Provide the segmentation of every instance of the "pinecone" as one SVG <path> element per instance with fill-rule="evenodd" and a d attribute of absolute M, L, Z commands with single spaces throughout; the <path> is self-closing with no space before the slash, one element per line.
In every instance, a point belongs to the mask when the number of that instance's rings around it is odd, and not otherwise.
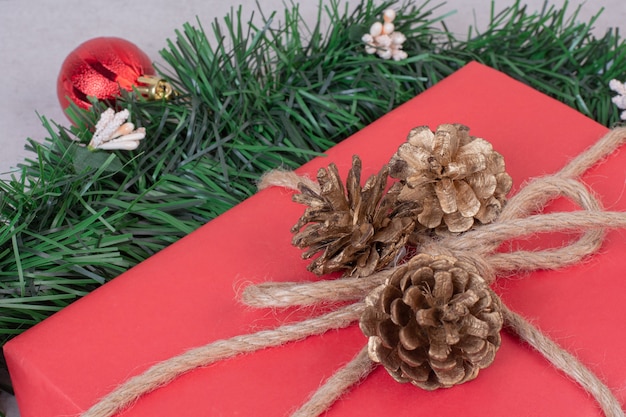
<path fill-rule="evenodd" d="M 390 161 L 390 175 L 406 184 L 399 197 L 400 200 L 422 201 L 423 210 L 418 217 L 419 224 L 432 229 L 439 227 L 443 221 L 451 232 L 462 232 L 472 228 L 475 218 L 484 224 L 491 222 L 499 215 L 512 184 L 512 179 L 505 171 L 504 159 L 500 154 L 494 151 L 491 144 L 483 139 L 469 136 L 469 128 L 459 124 L 443 124 L 433 133 L 426 125 L 412 129 L 408 136 L 408 141 L 400 146 L 397 152 Z"/>
<path fill-rule="evenodd" d="M 292 200 L 309 206 L 292 230 L 294 234 L 292 244 L 302 249 L 308 248 L 301 257 L 308 259 L 318 252 L 323 252 L 308 267 L 309 271 L 319 275 L 340 271 L 347 275 L 360 276 L 367 276 L 391 264 L 403 249 L 409 236 L 415 227 L 418 204 L 414 202 L 398 203 L 397 198 L 402 186 L 399 182 L 395 184 L 385 193 L 389 169 L 386 164 L 378 174 L 370 177 L 362 188 L 360 184 L 361 162 L 358 156 L 354 156 L 346 184 L 347 196 L 336 167 L 333 163 L 326 169 L 320 169 L 317 176 L 321 190 L 319 194 L 303 184 L 299 184 L 300 194 L 295 194 Z"/>
<path fill-rule="evenodd" d="M 367 297 L 366 302 L 368 306 L 361 317 L 360 325 L 364 334 L 369 337 L 368 346 L 370 358 L 384 366 L 393 378 L 400 382 L 408 382 L 428 390 L 456 385 L 474 379 L 480 370 L 490 365 L 501 342 L 500 332 L 503 322 L 499 298 L 495 295 L 473 266 L 450 257 L 419 254 L 396 270 L 384 285 L 380 286 Z"/>

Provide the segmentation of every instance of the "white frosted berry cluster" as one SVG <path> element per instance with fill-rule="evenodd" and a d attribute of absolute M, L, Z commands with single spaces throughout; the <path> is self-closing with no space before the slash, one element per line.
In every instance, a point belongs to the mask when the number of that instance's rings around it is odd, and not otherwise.
<path fill-rule="evenodd" d="M 615 91 L 619 95 L 613 97 L 612 101 L 619 109 L 626 110 L 626 83 L 623 83 L 618 80 L 614 79 L 609 82 L 609 86 L 611 90 Z M 626 120 L 626 111 L 621 113 L 620 117 L 622 120 Z"/>
<path fill-rule="evenodd" d="M 375 22 L 371 27 L 369 33 L 362 36 L 362 41 L 366 43 L 366 52 L 370 54 L 375 54 L 384 59 L 393 59 L 397 61 L 407 58 L 407 53 L 402 50 L 402 46 L 406 39 L 405 35 L 400 32 L 395 31 L 395 25 L 392 23 L 396 16 L 396 12 L 392 9 L 386 9 L 383 14 L 383 22 Z"/>
<path fill-rule="evenodd" d="M 133 150 L 137 148 L 141 140 L 145 138 L 145 129 L 142 127 L 135 129 L 134 123 L 126 122 L 130 115 L 127 109 L 117 112 L 109 108 L 101 114 L 100 118 L 95 127 L 95 132 L 88 146 L 89 150 Z"/>

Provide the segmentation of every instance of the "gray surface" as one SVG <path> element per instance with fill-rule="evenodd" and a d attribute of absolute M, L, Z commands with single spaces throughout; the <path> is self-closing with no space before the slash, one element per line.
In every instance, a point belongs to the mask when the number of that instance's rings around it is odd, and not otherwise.
<path fill-rule="evenodd" d="M 13 167 L 27 155 L 23 149 L 27 136 L 40 141 L 46 133 L 38 118 L 37 112 L 63 124 L 67 123 L 58 103 L 56 93 L 56 78 L 61 65 L 68 53 L 85 40 L 99 36 L 118 36 L 134 42 L 154 60 L 159 61 L 158 51 L 185 21 L 194 21 L 198 15 L 207 29 L 214 17 L 222 18 L 232 6 L 243 4 L 246 19 L 255 8 L 255 0 L 244 0 L 237 2 L 218 0 L 196 0 L 136 2 L 113 0 L 98 2 L 79 0 L 66 0 L 59 2 L 40 0 L 0 0 L 0 72 L 3 76 L 4 93 L 0 95 L 0 174 Z M 479 28 L 486 20 L 492 3 L 488 0 L 451 0 L 438 9 L 441 13 L 456 10 L 456 14 L 446 19 L 450 28 L 456 32 L 465 33 L 467 26 L 477 21 Z M 596 24 L 598 33 L 603 33 L 605 27 L 622 25 L 626 20 L 626 2 L 622 0 L 596 0 L 584 3 L 581 18 L 593 15 L 602 7 L 607 8 Z M 282 10 L 283 2 L 279 0 L 259 0 L 265 11 Z M 317 1 L 301 1 L 302 12 L 313 18 L 317 9 Z M 543 0 L 527 0 L 530 9 L 538 10 L 543 4 Z M 510 4 L 511 0 L 496 0 L 498 10 Z M 576 5 L 584 2 L 572 0 L 570 10 Z M 440 3 L 433 0 L 432 5 Z"/>

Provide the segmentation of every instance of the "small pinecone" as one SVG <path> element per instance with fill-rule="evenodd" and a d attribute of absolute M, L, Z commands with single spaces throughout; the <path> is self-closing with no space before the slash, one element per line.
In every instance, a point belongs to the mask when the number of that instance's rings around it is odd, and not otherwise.
<path fill-rule="evenodd" d="M 418 217 L 419 224 L 432 229 L 439 227 L 443 221 L 450 232 L 462 232 L 472 228 L 475 218 L 484 224 L 491 222 L 498 216 L 506 200 L 506 196 L 512 185 L 512 179 L 505 171 L 505 165 L 502 155 L 494 151 L 491 144 L 483 139 L 469 136 L 469 128 L 459 124 L 442 124 L 434 133 L 426 126 L 414 128 L 408 135 L 408 141 L 400 146 L 397 152 L 390 161 L 390 176 L 400 179 L 406 186 L 399 195 L 400 200 L 422 201 L 423 210 Z"/>
<path fill-rule="evenodd" d="M 362 188 L 360 184 L 361 162 L 358 156 L 354 156 L 346 183 L 347 196 L 336 166 L 332 163 L 327 169 L 321 168 L 318 173 L 318 180 L 321 190 L 319 194 L 302 183 L 298 185 L 302 194 L 295 194 L 292 200 L 309 206 L 292 230 L 295 234 L 292 240 L 293 245 L 303 249 L 308 248 L 302 255 L 303 259 L 308 259 L 318 252 L 323 252 L 308 266 L 308 270 L 318 275 L 339 271 L 355 276 L 368 276 L 392 263 L 404 249 L 406 243 L 415 226 L 417 203 L 413 202 L 398 203 L 397 197 L 403 185 L 396 183 L 385 193 L 388 176 L 388 165 L 384 166 L 378 174 L 370 177 Z"/>
<path fill-rule="evenodd" d="M 369 337 L 368 346 L 370 358 L 384 366 L 393 378 L 400 382 L 408 382 L 428 390 L 452 386 L 474 379 L 480 370 L 490 365 L 501 342 L 500 333 L 503 323 L 499 298 L 492 291 L 473 266 L 450 257 L 420 254 L 396 270 L 385 284 L 374 290 L 366 300 L 368 306 L 361 317 L 360 325 L 364 334 Z"/>

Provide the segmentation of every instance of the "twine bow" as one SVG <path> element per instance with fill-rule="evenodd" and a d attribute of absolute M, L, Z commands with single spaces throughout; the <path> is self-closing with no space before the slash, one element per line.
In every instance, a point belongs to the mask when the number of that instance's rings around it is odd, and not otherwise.
<path fill-rule="evenodd" d="M 533 180 L 510 199 L 496 221 L 459 235 L 436 239 L 424 238 L 419 245 L 419 252 L 435 255 L 448 255 L 474 266 L 486 282 L 493 283 L 499 274 L 542 269 L 555 269 L 574 264 L 599 249 L 604 238 L 606 228 L 626 228 L 626 212 L 604 211 L 596 198 L 578 179 L 584 172 L 610 154 L 626 141 L 626 128 L 618 128 L 611 131 L 555 174 Z M 84 413 L 82 417 L 109 417 L 127 407 L 143 395 L 165 385 L 182 374 L 197 368 L 240 354 L 280 345 L 351 325 L 359 319 L 366 307 L 365 299 L 371 291 L 385 282 L 398 267 L 393 267 L 366 277 L 330 280 L 314 282 L 266 283 L 247 287 L 241 296 L 244 303 L 259 308 L 315 305 L 321 303 L 350 301 L 351 303 L 321 316 L 267 330 L 213 342 L 157 364 L 142 374 L 128 380 Z M 572 355 L 560 347 L 522 317 L 502 304 L 502 312 L 506 326 L 539 352 L 555 366 L 576 381 L 595 398 L 607 417 L 625 416 L 621 406 L 610 390 L 599 378 Z M 349 388 L 367 376 L 375 366 L 364 347 L 355 358 L 326 381 L 293 416 L 298 417 L 318 416 Z M 533 234 L 572 230 L 581 233 L 577 240 L 563 247 L 532 251 L 496 252 L 504 242 Z M 276 172 L 264 178 L 260 188 L 275 185 L 297 189 L 297 183 L 303 179 L 292 173 Z M 580 211 L 538 214 L 545 205 L 558 197 L 566 197 L 581 207 Z"/>

